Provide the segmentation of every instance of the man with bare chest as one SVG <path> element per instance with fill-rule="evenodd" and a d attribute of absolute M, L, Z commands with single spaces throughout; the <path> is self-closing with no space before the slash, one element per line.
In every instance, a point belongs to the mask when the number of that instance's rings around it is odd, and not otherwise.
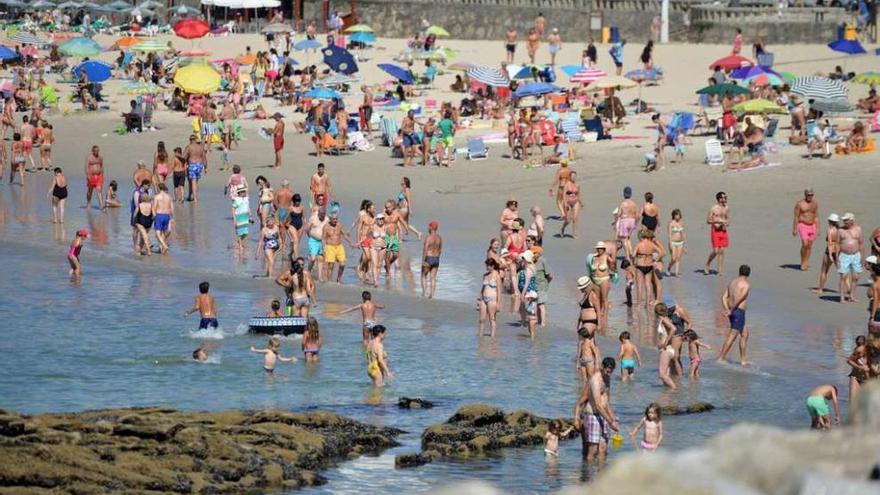
<path fill-rule="evenodd" d="M 863 270 L 861 256 L 863 248 L 863 237 L 861 227 L 855 223 L 854 213 L 846 212 L 841 218 L 842 224 L 838 230 L 839 246 L 839 262 L 838 273 L 840 274 L 839 291 L 841 303 L 848 301 L 853 303 L 858 302 L 855 296 L 859 275 Z"/>
<path fill-rule="evenodd" d="M 198 143 L 195 135 L 191 135 L 189 144 L 184 150 L 183 155 L 187 163 L 187 176 L 189 184 L 189 194 L 188 201 L 198 202 L 198 183 L 203 174 L 207 174 L 207 158 L 203 146 Z"/>
<path fill-rule="evenodd" d="M 812 246 L 818 234 L 818 203 L 814 199 L 814 192 L 811 188 L 804 191 L 804 199 L 798 201 L 794 208 L 792 231 L 792 236 L 799 236 L 801 240 L 800 259 L 800 267 L 802 271 L 808 271 Z"/>
<path fill-rule="evenodd" d="M 86 201 L 87 200 L 86 208 L 90 207 L 93 191 L 97 190 L 98 204 L 100 208 L 104 209 L 103 186 L 104 177 L 103 164 L 103 158 L 97 145 L 92 146 L 91 153 L 86 157 L 84 166 L 87 183 Z"/>
<path fill-rule="evenodd" d="M 728 229 L 729 223 L 729 208 L 727 202 L 727 194 L 719 191 L 716 195 L 716 204 L 712 206 L 708 213 L 706 222 L 710 225 L 710 238 L 712 250 L 706 262 L 704 269 L 704 274 L 708 275 L 710 272 L 710 264 L 717 257 L 717 275 L 723 275 L 723 264 L 725 251 L 729 245 Z"/>

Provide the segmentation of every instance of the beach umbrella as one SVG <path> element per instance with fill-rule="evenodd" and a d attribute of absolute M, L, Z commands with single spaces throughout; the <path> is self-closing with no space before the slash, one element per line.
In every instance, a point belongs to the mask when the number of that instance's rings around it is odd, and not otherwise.
<path fill-rule="evenodd" d="M 120 48 L 127 48 L 137 44 L 143 41 L 145 39 L 131 36 L 126 36 L 118 39 L 114 43 L 114 45 Z"/>
<path fill-rule="evenodd" d="M 777 114 L 784 114 L 788 113 L 786 109 L 769 100 L 763 99 L 752 99 L 738 104 L 733 107 L 733 110 L 738 113 L 744 113 Z"/>
<path fill-rule="evenodd" d="M 576 73 L 571 76 L 570 83 L 587 84 L 594 82 L 607 76 L 606 72 L 596 67 L 592 67 L 590 68 L 582 68 Z"/>
<path fill-rule="evenodd" d="M 179 16 L 198 15 L 202 14 L 199 9 L 185 5 L 181 5 L 177 7 L 174 7 L 173 12 Z"/>
<path fill-rule="evenodd" d="M 78 38 L 73 38 L 59 45 L 59 50 L 63 55 L 78 57 L 91 57 L 100 54 L 102 50 L 101 46 L 91 38 L 77 37 Z"/>
<path fill-rule="evenodd" d="M 149 10 L 155 9 L 164 8 L 165 4 L 162 3 L 155 0 L 146 0 L 137 6 L 141 9 L 151 9 Z"/>
<path fill-rule="evenodd" d="M 453 49 L 446 47 L 439 47 L 430 52 L 431 58 L 437 60 L 448 60 L 455 57 L 457 54 Z"/>
<path fill-rule="evenodd" d="M 319 80 L 314 82 L 314 86 L 338 86 L 357 83 L 361 79 L 341 74 L 333 74 L 328 77 Z"/>
<path fill-rule="evenodd" d="M 867 53 L 863 46 L 857 40 L 839 39 L 832 42 L 828 43 L 828 47 L 834 51 L 851 55 L 860 54 L 865 54 Z"/>
<path fill-rule="evenodd" d="M 18 0 L 8 0 L 4 2 L 3 2 L 7 7 L 14 8 L 26 8 L 30 6 L 28 4 Z"/>
<path fill-rule="evenodd" d="M 540 96 L 546 94 L 558 92 L 562 91 L 562 88 L 552 84 L 541 82 L 534 83 L 530 83 L 521 85 L 515 90 L 514 95 L 518 98 L 529 96 Z"/>
<path fill-rule="evenodd" d="M 586 68 L 579 65 L 562 65 L 560 68 L 561 71 L 570 78 L 580 71 Z"/>
<path fill-rule="evenodd" d="M 440 26 L 432 25 L 427 29 L 426 34 L 437 36 L 450 36 L 449 32 Z"/>
<path fill-rule="evenodd" d="M 173 27 L 175 34 L 180 37 L 186 39 L 195 39 L 203 37 L 210 31 L 210 26 L 204 20 L 196 19 L 185 19 L 177 22 Z"/>
<path fill-rule="evenodd" d="M 466 71 L 470 68 L 474 66 L 474 64 L 466 62 L 457 62 L 447 66 L 447 70 L 456 71 Z"/>
<path fill-rule="evenodd" d="M 294 44 L 293 48 L 298 51 L 302 51 L 321 48 L 323 45 L 319 41 L 311 39 L 307 39 L 301 41 Z"/>
<path fill-rule="evenodd" d="M 199 47 L 195 47 L 181 51 L 181 55 L 188 57 L 202 57 L 207 56 L 212 53 L 208 51 Z"/>
<path fill-rule="evenodd" d="M 324 57 L 323 61 L 327 65 L 334 71 L 345 74 L 352 74 L 358 72 L 358 67 L 354 57 L 349 51 L 334 45 L 330 45 L 322 49 Z"/>
<path fill-rule="evenodd" d="M 56 4 L 48 0 L 38 0 L 29 5 L 36 9 L 52 9 L 56 8 Z"/>
<path fill-rule="evenodd" d="M 159 41 L 161 40 L 151 38 L 141 42 L 132 46 L 132 51 L 147 52 L 160 52 L 167 51 L 169 48 L 167 42 Z"/>
<path fill-rule="evenodd" d="M 779 76 L 774 74 L 766 73 L 757 75 L 745 80 L 746 84 L 753 84 L 757 86 L 781 86 L 785 84 L 785 81 Z"/>
<path fill-rule="evenodd" d="M 105 5 L 105 6 L 116 10 L 127 9 L 133 7 L 130 3 L 123 0 L 115 0 Z"/>
<path fill-rule="evenodd" d="M 57 8 L 60 9 L 64 10 L 71 9 L 77 9 L 82 7 L 82 4 L 77 2 L 71 1 L 67 1 L 58 5 Z"/>
<path fill-rule="evenodd" d="M 94 60 L 89 60 L 77 65 L 73 70 L 73 75 L 77 78 L 81 77 L 81 73 L 85 73 L 90 82 L 102 82 L 111 78 L 113 66 L 105 62 Z"/>
<path fill-rule="evenodd" d="M 848 95 L 848 91 L 842 82 L 819 76 L 805 76 L 797 79 L 791 83 L 791 92 L 809 99 L 847 99 Z"/>
<path fill-rule="evenodd" d="M 786 83 L 790 83 L 797 79 L 798 76 L 790 72 L 784 71 L 780 71 L 779 74 Z"/>
<path fill-rule="evenodd" d="M 342 95 L 338 92 L 334 90 L 325 88 L 314 88 L 305 93 L 305 97 L 316 99 L 342 99 Z"/>
<path fill-rule="evenodd" d="M 809 105 L 811 109 L 827 113 L 843 113 L 853 111 L 855 107 L 846 99 L 835 98 L 833 99 L 817 99 L 812 101 Z"/>
<path fill-rule="evenodd" d="M 721 58 L 709 65 L 709 68 L 713 70 L 717 67 L 725 70 L 730 69 L 735 69 L 754 65 L 752 61 L 746 58 L 736 55 L 729 55 Z"/>
<path fill-rule="evenodd" d="M 283 23 L 270 23 L 263 28 L 261 32 L 268 33 L 288 33 L 293 31 L 293 29 L 290 25 Z"/>
<path fill-rule="evenodd" d="M 647 81 L 653 82 L 657 81 L 663 77 L 661 69 L 653 68 L 647 70 L 640 68 L 629 71 L 624 76 L 640 83 Z"/>
<path fill-rule="evenodd" d="M 18 58 L 19 56 L 14 50 L 0 44 L 0 60 L 8 60 Z"/>
<path fill-rule="evenodd" d="M 543 102 L 534 96 L 527 96 L 517 100 L 516 105 L 519 108 L 535 108 L 543 106 Z"/>
<path fill-rule="evenodd" d="M 399 66 L 392 64 L 385 63 L 383 64 L 378 64 L 377 67 L 384 71 L 396 79 L 397 79 L 406 84 L 413 84 L 414 82 L 413 78 L 409 71 Z"/>
<path fill-rule="evenodd" d="M 880 84 L 880 72 L 869 71 L 869 72 L 862 73 L 853 78 L 852 82 L 856 83 L 874 85 Z"/>
<path fill-rule="evenodd" d="M 81 4 L 82 8 L 90 10 L 100 10 L 104 9 L 104 6 L 93 2 L 85 2 Z"/>
<path fill-rule="evenodd" d="M 779 74 L 767 67 L 757 66 L 749 66 L 747 67 L 741 67 L 732 71 L 731 73 L 731 77 L 737 79 L 750 79 L 763 74 L 771 74 L 779 77 Z"/>
<path fill-rule="evenodd" d="M 125 85 L 125 91 L 130 94 L 134 95 L 139 94 L 156 94 L 161 92 L 161 88 L 157 85 L 152 83 L 144 82 L 133 82 Z"/>
<path fill-rule="evenodd" d="M 367 44 L 372 44 L 376 42 L 376 37 L 372 33 L 366 32 L 354 32 L 349 38 L 350 41 L 355 42 Z"/>
<path fill-rule="evenodd" d="M 750 93 L 749 89 L 746 87 L 730 83 L 726 83 L 722 84 L 717 84 L 704 87 L 697 91 L 696 94 L 715 95 L 723 95 L 729 92 L 733 95 L 746 95 Z"/>
<path fill-rule="evenodd" d="M 357 24 L 349 27 L 345 29 L 345 33 L 357 33 L 361 32 L 372 33 L 375 31 L 369 26 L 364 24 Z"/>
<path fill-rule="evenodd" d="M 600 89 L 607 89 L 614 88 L 625 89 L 639 86 L 638 83 L 625 77 L 614 75 L 616 76 L 607 76 L 592 83 L 588 86 L 587 90 Z"/>
<path fill-rule="evenodd" d="M 24 31 L 19 31 L 8 38 L 12 41 L 21 44 L 31 44 L 38 45 L 46 42 L 38 38 L 32 34 Z"/>
<path fill-rule="evenodd" d="M 499 87 L 506 87 L 510 85 L 508 78 L 497 69 L 491 67 L 474 65 L 467 70 L 468 77 L 473 80 L 490 86 Z"/>
<path fill-rule="evenodd" d="M 221 82 L 221 75 L 211 66 L 205 63 L 188 65 L 177 69 L 174 76 L 174 84 L 187 93 L 207 94 L 217 90 L 220 86 Z"/>

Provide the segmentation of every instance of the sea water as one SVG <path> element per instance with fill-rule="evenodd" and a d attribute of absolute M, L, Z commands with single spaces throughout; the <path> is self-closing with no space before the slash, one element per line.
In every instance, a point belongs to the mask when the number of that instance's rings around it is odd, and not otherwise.
<path fill-rule="evenodd" d="M 324 473 L 330 483 L 304 492 L 360 493 L 366 490 L 409 494 L 460 480 L 479 479 L 515 493 L 543 492 L 588 480 L 596 473 L 581 462 L 579 440 L 562 443 L 559 460 L 546 462 L 541 448 L 509 449 L 480 460 L 438 462 L 412 469 L 394 469 L 394 455 L 418 451 L 422 429 L 448 418 L 459 406 L 480 401 L 508 410 L 523 409 L 549 417 L 570 417 L 580 386 L 573 360 L 577 344 L 572 328 L 574 290 L 558 289 L 549 308 L 555 322 L 531 342 L 510 311 L 500 313 L 497 341 L 477 337 L 474 298 L 480 283 L 479 256 L 485 246 L 456 244 L 454 231 L 448 234 L 439 280 L 438 303 L 417 299 L 419 243 L 403 242 L 402 267 L 390 285 L 375 291 L 374 299 L 390 306 L 379 313 L 388 330 L 386 348 L 395 378 L 385 389 L 375 390 L 366 376 L 358 317 L 337 315 L 342 308 L 360 302 L 356 291 L 319 291 L 318 317 L 325 343 L 318 363 L 279 363 L 274 377 L 262 373 L 262 355 L 248 352 L 251 346 L 264 347 L 267 338 L 246 333 L 248 317 L 265 313 L 272 299 L 284 295 L 271 281 L 251 278 L 263 270 L 261 259 L 254 260 L 256 225 L 243 258 L 233 253 L 228 201 L 217 195 L 178 208 L 176 234 L 170 255 L 145 257 L 133 254 L 127 208 L 103 212 L 81 209 L 83 190 L 72 183 L 66 226 L 51 226 L 44 192 L 49 179 L 36 179 L 25 189 L 3 185 L 0 194 L 0 262 L 4 268 L 0 312 L 4 337 L 0 341 L 0 407 L 27 413 L 154 405 L 194 410 L 277 408 L 292 410 L 330 410 L 370 424 L 401 428 L 401 446 L 378 455 L 345 462 Z M 843 359 L 860 327 L 833 327 L 774 314 L 772 305 L 752 306 L 748 325 L 757 329 L 750 344 L 752 367 L 712 363 L 713 351 L 703 351 L 704 363 L 698 383 L 682 378 L 678 392 L 668 392 L 656 380 L 655 322 L 643 309 L 622 308 L 620 286 L 616 286 L 609 331 L 598 339 L 604 355 L 617 356 L 617 333 L 630 329 L 645 361 L 632 383 L 621 384 L 616 373 L 612 383 L 613 406 L 624 427 L 631 430 L 650 401 L 684 406 L 697 401 L 711 402 L 717 409 L 705 414 L 665 418 L 664 450 L 693 446 L 742 420 L 799 429 L 808 423 L 802 400 L 813 385 L 846 375 Z M 725 322 L 718 312 L 718 284 L 702 278 L 666 279 L 666 289 L 686 304 L 705 339 L 716 342 L 724 335 Z M 197 331 L 198 316 L 185 317 L 201 280 L 210 280 L 219 310 L 219 330 Z M 83 279 L 70 280 L 65 256 L 73 231 L 84 226 L 92 232 L 83 249 Z M 395 407 L 399 396 L 420 397 L 436 403 L 435 409 L 407 411 Z M 301 356 L 299 339 L 290 336 L 282 345 L 282 354 Z M 207 363 L 193 362 L 191 352 L 202 345 L 210 349 Z M 354 254 L 350 248 L 346 283 L 355 285 Z M 759 300 L 771 297 L 756 287 L 751 298 Z M 626 436 L 622 453 L 634 449 Z"/>

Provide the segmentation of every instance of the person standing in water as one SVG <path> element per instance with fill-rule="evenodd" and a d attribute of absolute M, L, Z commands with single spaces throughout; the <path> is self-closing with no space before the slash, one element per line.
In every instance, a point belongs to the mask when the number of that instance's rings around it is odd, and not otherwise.
<path fill-rule="evenodd" d="M 811 391 L 806 400 L 806 407 L 810 416 L 812 429 L 830 430 L 832 425 L 830 417 L 830 413 L 827 401 L 831 401 L 833 406 L 835 415 L 834 424 L 837 425 L 840 423 L 840 410 L 837 387 L 829 384 L 817 386 Z"/>
<path fill-rule="evenodd" d="M 209 282 L 204 281 L 199 284 L 199 293 L 195 298 L 194 306 L 184 313 L 184 318 L 195 312 L 199 312 L 201 318 L 199 325 L 200 330 L 211 328 L 215 329 L 219 327 L 217 316 L 216 303 L 214 297 L 208 294 L 210 286 Z"/>
<path fill-rule="evenodd" d="M 387 354 L 384 350 L 384 343 L 386 328 L 382 325 L 375 325 L 370 332 L 371 338 L 366 347 L 366 353 L 368 362 L 367 371 L 368 376 L 373 380 L 374 387 L 383 387 L 388 380 L 392 380 L 394 376 L 389 367 L 387 361 Z"/>
<path fill-rule="evenodd" d="M 839 229 L 840 217 L 835 213 L 831 213 L 827 219 L 828 223 L 825 239 L 826 241 L 826 248 L 823 255 L 823 259 L 820 271 L 818 286 L 813 292 L 821 295 L 824 291 L 827 280 L 827 276 L 831 266 L 839 267 L 839 253 L 840 249 L 839 240 Z"/>
<path fill-rule="evenodd" d="M 168 240 L 170 236 L 170 227 L 173 220 L 173 214 L 174 210 L 172 197 L 168 193 L 166 184 L 163 182 L 158 184 L 158 193 L 154 196 L 152 207 L 155 217 L 154 225 L 156 237 L 160 245 L 160 253 L 163 254 L 167 253 L 169 248 L 168 244 Z"/>
<path fill-rule="evenodd" d="M 626 259 L 632 261 L 633 257 L 633 249 L 630 238 L 636 227 L 636 222 L 639 210 L 638 205 L 631 199 L 632 193 L 632 187 L 626 186 L 623 191 L 623 199 L 615 211 L 613 226 L 614 225 L 618 240 L 622 242 L 625 251 Z"/>
<path fill-rule="evenodd" d="M 86 204 L 86 209 L 90 208 L 93 191 L 97 191 L 98 205 L 102 210 L 105 206 L 103 195 L 103 183 L 104 179 L 103 158 L 97 145 L 91 147 L 91 152 L 85 159 L 84 169 L 87 181 Z"/>
<path fill-rule="evenodd" d="M 708 275 L 710 272 L 710 264 L 717 257 L 717 273 L 719 276 L 723 275 L 723 264 L 725 251 L 729 245 L 728 226 L 729 228 L 729 208 L 727 204 L 727 194 L 719 191 L 716 195 L 716 204 L 712 206 L 708 213 L 706 222 L 711 226 L 710 237 L 712 250 L 706 262 L 704 270 L 704 274 Z"/>
<path fill-rule="evenodd" d="M 818 233 L 818 202 L 814 200 L 814 193 L 813 189 L 809 188 L 804 191 L 804 198 L 798 201 L 794 207 L 794 211 L 792 227 L 792 236 L 799 236 L 801 241 L 800 256 L 800 268 L 803 272 L 809 270 L 809 264 L 812 247 Z"/>
<path fill-rule="evenodd" d="M 250 350 L 252 352 L 265 354 L 263 368 L 266 375 L 274 375 L 276 361 L 295 363 L 297 361 L 296 357 L 292 356 L 288 358 L 282 356 L 277 352 L 280 348 L 281 344 L 279 337 L 273 336 L 269 338 L 267 348 L 263 349 L 257 349 L 251 345 Z"/>
<path fill-rule="evenodd" d="M 839 287 L 840 303 L 847 301 L 855 303 L 859 301 L 854 297 L 859 278 L 859 274 L 863 272 L 862 266 L 861 255 L 863 248 L 863 237 L 861 227 L 855 223 L 855 217 L 853 213 L 847 212 L 841 217 L 842 225 L 838 230 L 839 242 L 839 265 L 838 272 L 840 276 Z"/>
<path fill-rule="evenodd" d="M 611 430 L 618 432 L 620 427 L 611 405 L 610 389 L 608 384 L 616 366 L 615 358 L 605 357 L 602 362 L 601 369 L 594 372 L 589 378 L 582 391 L 574 409 L 574 427 L 581 432 L 584 459 L 589 463 L 601 463 L 605 461 L 607 454 L 608 442 L 611 435 Z"/>
<path fill-rule="evenodd" d="M 384 309 L 383 305 L 377 304 L 372 301 L 372 296 L 370 291 L 362 291 L 362 303 L 352 307 L 343 310 L 338 313 L 340 315 L 346 314 L 357 310 L 361 310 L 362 322 L 362 335 L 363 343 L 366 347 L 369 341 L 372 328 L 377 325 L 377 318 L 376 314 L 378 309 Z"/>
<path fill-rule="evenodd" d="M 51 223 L 56 224 L 64 224 L 65 205 L 66 199 L 68 195 L 67 180 L 63 173 L 61 168 L 56 167 L 53 172 L 53 178 L 46 196 L 52 200 L 52 219 Z"/>
<path fill-rule="evenodd" d="M 736 338 L 740 337 L 739 348 L 741 365 L 745 367 L 748 363 L 746 359 L 746 350 L 749 333 L 745 323 L 746 319 L 747 300 L 750 293 L 750 284 L 748 280 L 751 268 L 747 265 L 740 265 L 739 270 L 739 276 L 730 282 L 722 297 L 722 304 L 725 313 L 729 320 L 730 326 L 727 336 L 718 356 L 719 361 L 724 360 L 731 349 Z"/>
<path fill-rule="evenodd" d="M 429 231 L 423 242 L 421 279 L 422 297 L 433 298 L 436 290 L 436 283 L 442 249 L 442 239 L 438 232 L 439 224 L 436 220 L 429 223 Z"/>
<path fill-rule="evenodd" d="M 189 192 L 187 201 L 198 202 L 198 183 L 202 176 L 207 174 L 207 157 L 205 147 L 198 143 L 196 135 L 191 135 L 189 139 L 189 143 L 185 149 L 183 154 L 187 164 L 187 176 L 189 184 Z"/>
<path fill-rule="evenodd" d="M 80 229 L 77 233 L 68 250 L 68 259 L 70 266 L 69 275 L 77 277 L 81 276 L 81 263 L 79 258 L 83 245 L 85 239 L 88 238 L 88 229 Z"/>

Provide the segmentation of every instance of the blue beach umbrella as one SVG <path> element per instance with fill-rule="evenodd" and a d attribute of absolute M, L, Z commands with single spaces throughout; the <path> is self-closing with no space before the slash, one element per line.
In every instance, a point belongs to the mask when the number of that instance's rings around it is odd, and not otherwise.
<path fill-rule="evenodd" d="M 391 64 L 383 63 L 385 64 L 378 64 L 378 67 L 396 79 L 397 79 L 406 84 L 413 84 L 414 82 L 411 74 L 405 69 L 401 67 Z"/>
<path fill-rule="evenodd" d="M 6 60 L 18 58 L 19 56 L 15 51 L 5 46 L 0 45 L 0 60 Z"/>
<path fill-rule="evenodd" d="M 307 39 L 301 41 L 294 44 L 293 48 L 298 51 L 302 51 L 321 48 L 323 45 L 316 40 L 311 39 Z"/>
<path fill-rule="evenodd" d="M 781 75 L 769 68 L 760 66 L 750 66 L 748 67 L 743 67 L 736 69 L 731 72 L 731 77 L 737 79 L 750 79 L 763 74 L 770 74 L 781 78 Z"/>
<path fill-rule="evenodd" d="M 349 36 L 349 40 L 353 42 L 357 42 L 367 44 L 372 44 L 376 42 L 376 38 L 373 33 L 365 32 L 355 32 Z"/>
<path fill-rule="evenodd" d="M 315 88 L 308 91 L 305 96 L 309 98 L 320 99 L 341 99 L 342 95 L 338 92 L 334 90 L 325 88 Z"/>
<path fill-rule="evenodd" d="M 358 67 L 354 55 L 347 50 L 333 45 L 322 48 L 322 52 L 324 57 L 323 62 L 336 72 L 348 75 L 358 72 Z"/>
<path fill-rule="evenodd" d="M 560 67 L 560 70 L 570 78 L 575 74 L 584 68 L 584 67 L 577 65 L 564 65 Z"/>
<path fill-rule="evenodd" d="M 112 66 L 104 62 L 95 60 L 89 60 L 78 65 L 72 70 L 75 77 L 79 78 L 84 71 L 90 82 L 104 82 L 112 76 Z"/>
<path fill-rule="evenodd" d="M 529 96 L 538 96 L 550 93 L 558 92 L 562 90 L 561 88 L 555 85 L 547 83 L 538 82 L 536 83 L 525 84 L 518 87 L 514 93 L 514 95 L 518 98 Z"/>
<path fill-rule="evenodd" d="M 856 40 L 838 39 L 826 45 L 834 51 L 851 55 L 867 53 L 863 46 Z"/>

